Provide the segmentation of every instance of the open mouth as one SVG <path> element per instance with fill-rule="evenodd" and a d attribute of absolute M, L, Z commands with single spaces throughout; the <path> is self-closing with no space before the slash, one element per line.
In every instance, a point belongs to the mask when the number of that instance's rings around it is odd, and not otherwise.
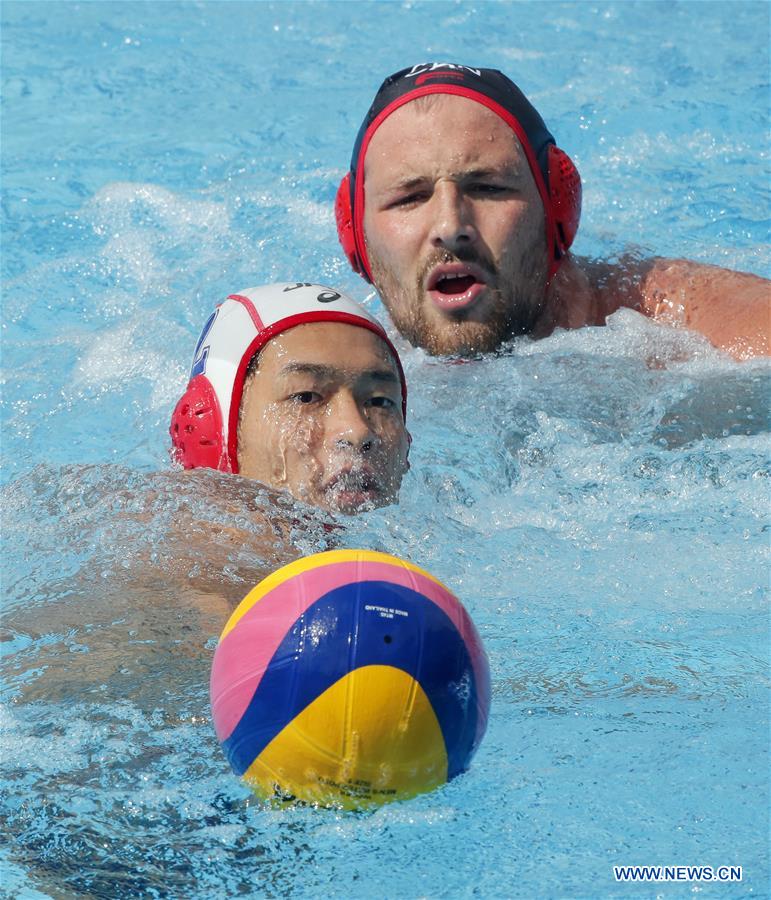
<path fill-rule="evenodd" d="M 430 298 L 436 307 L 445 312 L 455 312 L 467 310 L 474 305 L 487 286 L 483 273 L 475 266 L 463 264 L 443 264 L 432 268 L 425 285 Z"/>

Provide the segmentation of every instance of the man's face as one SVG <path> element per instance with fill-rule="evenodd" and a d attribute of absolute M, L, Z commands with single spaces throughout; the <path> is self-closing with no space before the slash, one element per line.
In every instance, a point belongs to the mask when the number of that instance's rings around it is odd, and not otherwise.
<path fill-rule="evenodd" d="M 284 490 L 310 504 L 347 513 L 394 502 L 407 466 L 409 440 L 402 414 L 401 382 L 393 359 L 385 343 L 375 334 L 361 327 L 339 323 L 323 322 L 297 326 L 273 338 L 260 352 L 256 370 L 247 379 L 241 404 L 238 440 L 239 473 Z"/>
<path fill-rule="evenodd" d="M 364 232 L 373 280 L 398 329 L 412 342 L 436 354 L 489 351 L 513 334 L 529 332 L 542 308 L 548 267 L 543 204 L 519 140 L 501 118 L 477 102 L 462 97 L 437 95 L 409 102 L 392 113 L 373 135 L 366 154 L 364 170 L 365 188 Z"/>

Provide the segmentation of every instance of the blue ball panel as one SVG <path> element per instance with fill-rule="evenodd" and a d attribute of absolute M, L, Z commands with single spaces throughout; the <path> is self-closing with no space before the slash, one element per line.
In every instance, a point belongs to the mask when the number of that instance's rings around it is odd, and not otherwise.
<path fill-rule="evenodd" d="M 432 705 L 445 740 L 448 762 L 448 779 L 465 770 L 473 748 L 477 718 L 477 693 L 472 663 L 465 642 L 445 612 L 421 594 L 406 587 L 378 581 L 352 583 L 333 590 L 311 605 L 295 622 L 276 651 L 244 715 L 223 746 L 234 771 L 241 776 L 275 736 L 323 692 L 354 669 L 370 665 L 388 665 L 403 670 L 418 681 Z"/>

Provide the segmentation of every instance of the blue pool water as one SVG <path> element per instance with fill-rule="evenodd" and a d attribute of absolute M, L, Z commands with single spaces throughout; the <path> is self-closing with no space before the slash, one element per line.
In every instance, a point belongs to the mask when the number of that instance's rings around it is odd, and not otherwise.
<path fill-rule="evenodd" d="M 361 116 L 386 73 L 430 58 L 503 68 L 530 94 L 584 175 L 585 202 L 577 253 L 612 256 L 626 249 L 697 259 L 768 275 L 768 5 L 764 3 L 4 3 L 2 7 L 3 565 L 2 897 L 182 897 L 740 897 L 769 895 L 768 362 L 732 363 L 694 337 L 621 311 L 604 328 L 515 341 L 507 354 L 455 366 L 403 345 L 414 447 L 400 505 L 337 523 L 237 478 L 208 472 L 185 478 L 168 466 L 166 428 L 199 328 L 215 302 L 234 290 L 274 280 L 316 280 L 338 285 L 382 313 L 379 302 L 344 264 L 336 240 L 331 206 Z M 446 582 L 468 606 L 489 651 L 494 689 L 489 731 L 469 772 L 435 793 L 364 815 L 309 809 L 263 810 L 229 772 L 212 730 L 206 688 L 212 651 L 227 612 L 263 574 L 296 556 L 332 546 L 367 547 L 404 555 Z M 741 865 L 742 884 L 618 884 L 611 868 L 619 864 Z M 274 530 L 266 536 L 253 511 L 271 509 Z"/>

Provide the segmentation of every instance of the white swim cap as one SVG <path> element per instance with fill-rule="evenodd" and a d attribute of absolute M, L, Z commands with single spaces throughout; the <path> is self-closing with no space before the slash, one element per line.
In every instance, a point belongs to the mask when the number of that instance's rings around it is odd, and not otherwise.
<path fill-rule="evenodd" d="M 175 407 L 171 421 L 172 456 L 186 468 L 208 467 L 234 473 L 238 473 L 237 444 L 238 420 L 245 378 L 251 360 L 269 340 L 282 332 L 302 324 L 333 321 L 363 327 L 373 332 L 384 341 L 393 356 L 401 381 L 403 414 L 406 418 L 406 384 L 399 356 L 379 322 L 354 300 L 329 287 L 305 282 L 254 287 L 230 296 L 216 308 L 206 323 L 196 346 L 189 382 L 186 391 Z"/>

